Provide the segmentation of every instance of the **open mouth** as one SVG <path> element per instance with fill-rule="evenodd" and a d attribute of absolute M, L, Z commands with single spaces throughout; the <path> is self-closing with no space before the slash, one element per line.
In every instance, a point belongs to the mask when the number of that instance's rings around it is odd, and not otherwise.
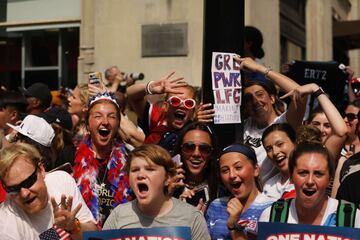
<path fill-rule="evenodd" d="M 303 193 L 307 196 L 311 196 L 316 193 L 316 190 L 314 189 L 303 189 Z"/>
<path fill-rule="evenodd" d="M 110 134 L 110 130 L 106 129 L 102 128 L 104 129 L 99 129 L 99 133 L 102 137 L 106 137 Z"/>
<path fill-rule="evenodd" d="M 231 183 L 232 188 L 236 189 L 240 188 L 241 184 L 241 182 L 237 182 L 235 183 Z"/>
<path fill-rule="evenodd" d="M 34 198 L 31 198 L 25 201 L 25 204 L 31 204 L 36 198 L 37 197 L 32 197 Z"/>
<path fill-rule="evenodd" d="M 143 194 L 143 193 L 147 193 L 149 189 L 147 185 L 148 184 L 142 183 L 138 183 L 138 186 L 137 184 L 139 191 L 139 192 Z"/>
<path fill-rule="evenodd" d="M 179 120 L 184 120 L 186 114 L 184 112 L 180 111 L 176 111 L 175 113 L 174 111 L 174 117 Z"/>
<path fill-rule="evenodd" d="M 202 161 L 199 159 L 194 159 L 190 160 L 191 164 L 195 166 L 198 166 L 202 164 Z"/>
<path fill-rule="evenodd" d="M 276 163 L 279 164 L 283 162 L 286 158 L 285 156 L 281 156 L 283 157 L 276 158 Z"/>

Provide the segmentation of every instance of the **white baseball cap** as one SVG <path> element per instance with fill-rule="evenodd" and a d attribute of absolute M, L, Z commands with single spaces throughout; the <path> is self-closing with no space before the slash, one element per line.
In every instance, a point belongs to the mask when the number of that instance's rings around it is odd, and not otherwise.
<path fill-rule="evenodd" d="M 29 115 L 24 118 L 20 125 L 16 126 L 9 123 L 7 123 L 7 125 L 23 135 L 28 137 L 44 146 L 49 147 L 50 147 L 53 139 L 55 135 L 54 131 L 50 124 L 47 121 L 40 117 L 33 115 Z"/>

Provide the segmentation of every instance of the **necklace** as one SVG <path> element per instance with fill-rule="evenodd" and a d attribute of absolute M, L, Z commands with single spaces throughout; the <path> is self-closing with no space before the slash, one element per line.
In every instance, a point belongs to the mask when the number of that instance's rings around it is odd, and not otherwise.
<path fill-rule="evenodd" d="M 104 164 L 105 168 L 104 173 L 102 179 L 102 180 L 101 182 L 99 178 L 97 178 L 97 179 L 100 184 L 100 189 L 105 189 L 106 186 L 105 181 L 105 177 L 106 179 L 108 169 L 107 164 Z M 101 159 L 96 159 L 99 160 L 103 160 Z"/>

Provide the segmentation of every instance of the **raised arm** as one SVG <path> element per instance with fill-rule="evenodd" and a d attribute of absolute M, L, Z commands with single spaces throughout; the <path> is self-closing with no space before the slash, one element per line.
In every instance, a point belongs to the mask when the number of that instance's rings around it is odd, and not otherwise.
<path fill-rule="evenodd" d="M 146 95 L 157 94 L 171 93 L 178 94 L 183 93 L 176 88 L 181 87 L 188 85 L 187 84 L 182 77 L 176 78 L 172 77 L 175 73 L 174 71 L 166 76 L 158 80 L 148 82 L 147 84 L 139 83 L 133 85 L 127 88 L 128 102 L 139 118 L 143 120 L 143 115 L 146 104 Z"/>
<path fill-rule="evenodd" d="M 257 63 L 251 58 L 241 58 L 238 56 L 234 56 L 235 61 L 240 64 L 240 69 L 246 71 L 257 72 L 262 74 L 268 79 L 280 87 L 283 91 L 287 93 L 301 86 L 293 80 L 282 74 L 272 70 L 264 65 Z M 291 101 L 291 103 L 287 111 L 286 117 L 289 124 L 295 129 L 296 129 L 302 124 L 302 120 L 306 109 L 306 97 L 301 96 L 300 98 L 298 94 L 295 101 Z"/>
<path fill-rule="evenodd" d="M 234 60 L 238 63 L 240 64 L 240 68 L 245 71 L 257 72 L 262 74 L 271 81 L 275 84 L 277 85 L 286 93 L 300 86 L 299 85 L 299 84 L 295 82 L 295 81 L 280 73 L 275 71 L 270 68 L 256 62 L 253 59 L 249 58 L 242 58 L 238 56 L 234 56 Z"/>
<path fill-rule="evenodd" d="M 328 97 L 316 83 L 312 83 L 301 86 L 295 90 L 291 91 L 287 94 L 282 97 L 286 97 L 295 94 L 296 91 L 300 96 L 311 94 L 316 97 L 326 116 L 332 128 L 333 134 L 326 140 L 325 145 L 329 151 L 332 155 L 335 160 L 340 152 L 346 138 L 347 127 L 341 115 L 337 109 L 333 104 Z"/>

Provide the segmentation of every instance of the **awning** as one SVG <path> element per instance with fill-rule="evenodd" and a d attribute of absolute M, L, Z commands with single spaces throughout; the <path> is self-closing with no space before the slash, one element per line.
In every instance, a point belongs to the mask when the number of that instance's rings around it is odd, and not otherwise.
<path fill-rule="evenodd" d="M 13 22 L 1 22 L 0 24 L 0 28 L 1 28 L 5 27 L 8 32 L 21 31 L 39 30 L 42 29 L 55 29 L 64 28 L 79 27 L 80 25 L 80 19 L 64 19 L 60 20 L 53 20 L 35 21 Z"/>

